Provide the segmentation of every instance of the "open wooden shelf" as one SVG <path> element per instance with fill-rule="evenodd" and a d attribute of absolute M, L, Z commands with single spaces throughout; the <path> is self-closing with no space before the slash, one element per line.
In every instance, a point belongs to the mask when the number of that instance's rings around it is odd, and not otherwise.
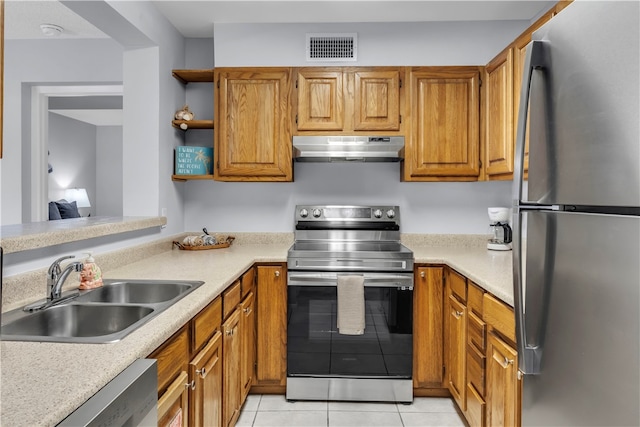
<path fill-rule="evenodd" d="M 192 180 L 213 180 L 213 174 L 201 175 L 179 175 L 173 174 L 172 177 L 172 181 L 176 181 L 181 182 Z"/>
<path fill-rule="evenodd" d="M 182 123 L 186 123 L 189 129 L 214 129 L 214 120 L 191 120 L 187 121 L 183 120 L 172 120 L 172 125 L 174 128 L 181 129 L 180 126 Z"/>
<path fill-rule="evenodd" d="M 214 69 L 173 69 L 172 72 L 173 77 L 185 84 L 192 82 L 200 82 L 213 83 L 213 79 Z"/>

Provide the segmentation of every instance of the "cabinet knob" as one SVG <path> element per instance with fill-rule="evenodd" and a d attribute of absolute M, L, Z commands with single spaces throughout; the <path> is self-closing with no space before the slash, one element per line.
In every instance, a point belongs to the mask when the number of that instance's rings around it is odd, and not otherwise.
<path fill-rule="evenodd" d="M 195 390 L 196 385 L 195 380 L 193 380 L 189 383 L 187 383 L 186 382 L 185 387 L 192 389 L 190 390 Z"/>
<path fill-rule="evenodd" d="M 226 330 L 225 332 L 227 336 L 232 336 L 233 334 L 233 330 Z"/>
<path fill-rule="evenodd" d="M 279 277 L 280 275 L 280 271 L 278 270 L 276 270 L 274 274 L 275 274 L 275 277 Z"/>
<path fill-rule="evenodd" d="M 454 311 L 453 314 L 457 319 L 460 319 L 462 317 L 463 313 L 464 312 L 458 311 Z"/>
<path fill-rule="evenodd" d="M 427 277 L 426 276 L 426 273 L 423 271 L 420 272 L 420 277 L 423 278 Z"/>
<path fill-rule="evenodd" d="M 252 309 L 251 311 L 251 308 L 247 307 L 248 308 L 243 309 L 243 312 L 247 314 L 247 315 L 251 313 Z"/>
<path fill-rule="evenodd" d="M 201 378 L 205 378 L 206 374 L 206 368 L 204 367 L 201 369 L 197 369 L 195 372 L 201 376 Z"/>
<path fill-rule="evenodd" d="M 505 366 L 510 365 L 511 365 L 515 362 L 514 361 L 513 359 L 509 359 L 506 357 L 505 356 L 504 361 Z"/>

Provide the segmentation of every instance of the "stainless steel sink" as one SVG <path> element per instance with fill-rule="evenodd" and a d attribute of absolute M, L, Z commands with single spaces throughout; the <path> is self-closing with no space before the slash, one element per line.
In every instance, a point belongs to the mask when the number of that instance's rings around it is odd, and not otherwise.
<path fill-rule="evenodd" d="M 102 287 L 85 293 L 76 299 L 77 301 L 90 302 L 121 303 L 147 303 L 151 304 L 169 301 L 183 294 L 193 287 L 193 284 L 181 282 L 136 281 L 111 281 Z"/>
<path fill-rule="evenodd" d="M 21 309 L 14 310 L 3 316 L 4 323 L 1 328 L 1 340 L 18 341 L 67 342 L 78 343 L 106 343 L 118 341 L 137 329 L 203 284 L 201 281 L 115 280 L 106 280 L 103 287 L 86 291 L 81 291 L 79 296 L 61 304 L 30 313 L 25 312 Z"/>

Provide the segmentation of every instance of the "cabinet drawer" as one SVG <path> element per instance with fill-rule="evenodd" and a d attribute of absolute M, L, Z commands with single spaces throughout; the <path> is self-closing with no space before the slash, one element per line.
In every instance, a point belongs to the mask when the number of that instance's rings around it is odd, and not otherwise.
<path fill-rule="evenodd" d="M 515 342 L 515 317 L 513 309 L 486 292 L 483 298 L 483 304 L 484 312 L 483 317 L 487 324 L 492 326 L 496 330 L 513 342 Z"/>
<path fill-rule="evenodd" d="M 483 311 L 483 300 L 484 290 L 477 286 L 473 282 L 469 281 L 467 289 L 467 306 L 469 310 L 474 312 L 480 317 L 482 317 Z"/>
<path fill-rule="evenodd" d="M 223 307 L 224 313 L 223 318 L 225 319 L 233 312 L 240 302 L 241 298 L 241 284 L 240 280 L 238 280 L 226 290 L 224 291 L 223 296 Z"/>
<path fill-rule="evenodd" d="M 484 396 L 485 382 L 485 355 L 473 347 L 471 346 L 467 346 L 467 381 L 474 386 L 480 395 Z"/>
<path fill-rule="evenodd" d="M 466 290 L 466 279 L 465 277 L 450 269 L 449 272 L 449 285 L 452 292 L 460 301 L 465 302 L 467 297 Z"/>
<path fill-rule="evenodd" d="M 478 394 L 474 387 L 469 384 L 467 386 L 467 410 L 465 414 L 469 425 L 469 427 L 482 427 L 485 416 L 485 408 L 486 404 L 482 397 Z"/>
<path fill-rule="evenodd" d="M 486 345 L 486 324 L 472 312 L 469 310 L 468 317 L 468 335 L 467 342 L 481 352 L 484 352 Z"/>
<path fill-rule="evenodd" d="M 189 355 L 189 335 L 187 327 L 183 327 L 179 332 L 170 339 L 161 347 L 152 353 L 150 358 L 157 359 L 158 375 L 158 388 L 159 392 L 163 392 L 178 375 L 181 371 L 185 371 L 187 367 Z"/>
<path fill-rule="evenodd" d="M 254 290 L 255 276 L 255 267 L 251 267 L 242 277 L 241 282 L 241 298 L 244 299 L 248 294 Z"/>
<path fill-rule="evenodd" d="M 213 301 L 199 313 L 195 317 L 192 324 L 193 329 L 192 332 L 193 342 L 192 351 L 195 352 L 199 350 L 213 335 L 215 331 L 220 329 L 222 317 L 222 299 L 218 297 Z"/>

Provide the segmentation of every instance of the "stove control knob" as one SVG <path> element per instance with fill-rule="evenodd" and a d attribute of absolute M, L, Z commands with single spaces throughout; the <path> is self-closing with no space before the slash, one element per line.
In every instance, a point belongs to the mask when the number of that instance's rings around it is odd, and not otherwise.
<path fill-rule="evenodd" d="M 308 210 L 303 208 L 304 209 L 301 209 L 299 213 L 300 217 L 305 218 L 308 216 Z"/>
<path fill-rule="evenodd" d="M 392 209 L 390 209 L 386 211 L 386 216 L 389 218 L 394 218 L 395 216 L 395 211 Z"/>
<path fill-rule="evenodd" d="M 321 216 L 321 210 L 319 209 L 313 209 L 312 213 L 313 217 L 318 218 Z"/>
<path fill-rule="evenodd" d="M 375 218 L 381 218 L 382 216 L 382 211 L 379 209 L 375 209 L 377 210 L 374 210 L 373 214 Z"/>

